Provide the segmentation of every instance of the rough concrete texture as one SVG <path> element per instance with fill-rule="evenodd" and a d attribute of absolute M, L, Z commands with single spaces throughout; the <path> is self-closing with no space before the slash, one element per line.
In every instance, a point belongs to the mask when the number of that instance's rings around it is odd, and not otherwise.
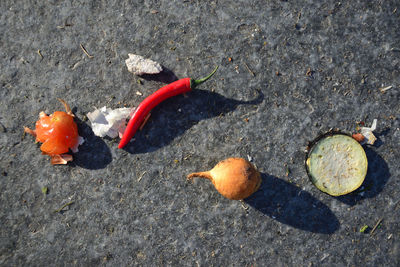
<path fill-rule="evenodd" d="M 399 162 L 400 124 L 400 1 L 224 1 L 4 1 L 0 1 L 0 67 L 0 170 L 0 265 L 39 266 L 79 265 L 212 266 L 399 266 L 400 252 L 400 179 Z M 350 195 L 337 198 L 322 193 L 310 183 L 304 168 L 304 151 L 308 141 L 332 127 L 354 133 L 359 122 L 369 125 L 378 118 L 377 143 L 366 149 L 369 161 L 368 175 L 361 189 Z M 217 65 L 221 66 L 215 76 L 194 92 L 168 100 L 153 110 L 150 120 L 123 151 L 117 148 L 118 141 L 94 137 L 85 115 L 96 107 L 137 106 L 147 95 L 176 78 L 205 76 Z M 63 108 L 56 98 L 63 98 L 71 105 L 78 121 L 79 133 L 87 140 L 67 166 L 51 166 L 31 136 L 23 136 L 23 126 L 33 127 L 40 111 L 50 113 Z M 231 156 L 249 157 L 262 173 L 263 183 L 259 191 L 244 202 L 227 200 L 217 193 L 209 181 L 200 178 L 188 183 L 185 177 L 190 172 L 210 169 L 220 160 Z M 161 63 L 166 70 L 161 76 L 136 77 L 127 71 L 125 64 L 128 53 L 138 54 Z M 364 225 L 370 226 L 364 233 L 359 232 Z M 61 212 L 53 212 L 71 202 Z M 47 194 L 42 193 L 43 186 L 48 188 Z M 85 47 L 90 57 L 79 46 Z"/>

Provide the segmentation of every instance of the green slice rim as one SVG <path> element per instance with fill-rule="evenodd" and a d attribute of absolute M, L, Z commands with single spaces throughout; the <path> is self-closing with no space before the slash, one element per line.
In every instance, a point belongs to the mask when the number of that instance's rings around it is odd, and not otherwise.
<path fill-rule="evenodd" d="M 357 141 L 348 134 L 337 130 L 332 130 L 319 136 L 308 144 L 305 162 L 306 170 L 311 182 L 320 190 L 330 195 L 335 196 L 345 195 L 359 188 L 363 182 L 367 173 L 368 163 L 364 149 Z"/>

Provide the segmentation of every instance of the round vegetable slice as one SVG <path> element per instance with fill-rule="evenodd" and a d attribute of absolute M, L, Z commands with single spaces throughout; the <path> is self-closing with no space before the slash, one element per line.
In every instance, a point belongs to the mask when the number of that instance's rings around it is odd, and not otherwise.
<path fill-rule="evenodd" d="M 320 137 L 312 145 L 307 155 L 306 164 L 307 172 L 312 183 L 320 190 L 333 196 L 338 196 L 347 194 L 355 190 L 360 187 L 364 180 L 367 172 L 368 162 L 364 149 L 354 138 L 342 133 L 331 133 Z"/>

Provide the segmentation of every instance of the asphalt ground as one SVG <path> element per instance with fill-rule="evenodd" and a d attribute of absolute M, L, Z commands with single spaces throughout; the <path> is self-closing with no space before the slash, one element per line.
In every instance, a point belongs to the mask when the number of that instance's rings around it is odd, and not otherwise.
<path fill-rule="evenodd" d="M 400 252 L 399 90 L 400 82 L 400 5 L 399 1 L 58 1 L 0 1 L 0 82 L 0 266 L 99 266 L 197 266 L 399 266 Z M 332 128 L 354 133 L 360 125 L 370 126 L 374 118 L 378 120 L 376 144 L 365 147 L 369 165 L 367 177 L 360 190 L 342 197 L 331 197 L 311 185 L 304 167 L 305 149 L 309 141 Z M 95 137 L 85 114 L 101 107 L 136 107 L 146 96 L 175 79 L 187 77 L 199 78 L 209 73 L 217 64 L 219 68 L 214 77 L 187 95 L 171 98 L 154 109 L 147 124 L 124 149 L 117 149 L 118 139 Z M 75 114 L 79 132 L 85 141 L 68 165 L 52 166 L 32 137 L 23 134 L 23 126 L 33 127 L 40 111 L 50 113 L 63 108 L 56 98 L 67 100 Z M 252 160 L 262 174 L 263 182 L 259 191 L 243 202 L 225 199 L 205 179 L 185 180 L 188 173 L 211 169 L 218 161 L 230 157 L 241 157 Z M 138 77 L 128 72 L 125 63 L 128 53 L 138 54 L 161 63 L 165 71 L 159 75 Z"/>

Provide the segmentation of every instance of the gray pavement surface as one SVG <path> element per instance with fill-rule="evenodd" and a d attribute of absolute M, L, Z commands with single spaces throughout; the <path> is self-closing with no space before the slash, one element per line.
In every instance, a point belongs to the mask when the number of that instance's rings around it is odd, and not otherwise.
<path fill-rule="evenodd" d="M 0 266 L 122 266 L 131 265 L 154 266 L 400 266 L 400 154 L 399 150 L 400 136 L 400 1 L 254 1 L 15 1 L 1 0 L 0 5 L 0 204 Z M 332 197 L 321 192 L 310 183 L 304 168 L 304 151 L 309 141 L 333 127 L 353 133 L 360 122 L 370 125 L 375 117 L 378 121 L 378 143 L 366 148 L 369 162 L 368 176 L 361 189 L 344 197 Z M 85 116 L 96 107 L 136 106 L 147 96 L 163 85 L 177 78 L 205 76 L 217 65 L 221 66 L 215 76 L 186 97 L 178 96 L 166 101 L 153 110 L 150 120 L 124 150 L 117 149 L 118 140 L 95 137 Z M 40 111 L 50 113 L 63 108 L 56 98 L 62 98 L 70 104 L 77 118 L 80 135 L 86 140 L 70 165 L 52 167 L 31 136 L 23 136 L 23 126 L 33 127 Z M 263 183 L 260 190 L 244 202 L 223 199 L 208 180 L 185 181 L 187 173 L 211 169 L 218 161 L 231 156 L 250 158 L 262 173 Z M 166 70 L 162 75 L 138 77 L 128 72 L 124 61 L 129 53 L 138 54 L 161 63 Z M 60 213 L 54 211 L 69 203 Z M 91 58 L 82 51 L 82 44 Z M 359 232 L 367 224 L 368 230 Z"/>

